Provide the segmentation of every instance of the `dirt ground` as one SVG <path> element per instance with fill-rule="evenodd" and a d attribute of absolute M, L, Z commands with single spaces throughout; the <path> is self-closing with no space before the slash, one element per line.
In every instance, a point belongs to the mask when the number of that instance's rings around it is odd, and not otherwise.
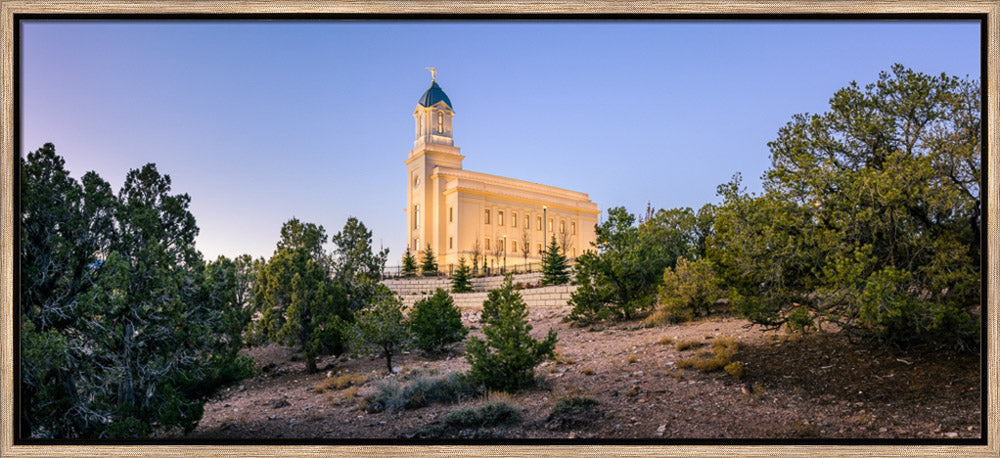
<path fill-rule="evenodd" d="M 538 387 L 509 396 L 509 402 L 521 410 L 523 420 L 516 426 L 505 427 L 498 433 L 507 438 L 708 438 L 980 438 L 980 376 L 978 355 L 951 355 L 918 350 L 899 350 L 852 344 L 836 333 L 790 336 L 780 332 L 764 332 L 741 319 L 724 317 L 681 325 L 646 328 L 637 322 L 587 329 L 562 322 L 569 308 L 532 311 L 530 317 L 537 338 L 552 328 L 559 333 L 558 358 L 542 364 L 535 372 L 542 381 Z M 449 355 L 432 359 L 413 351 L 393 359 L 400 372 L 389 376 L 383 359 L 331 357 L 319 361 L 320 373 L 308 374 L 290 349 L 273 345 L 248 350 L 261 374 L 221 392 L 206 404 L 203 420 L 189 438 L 351 438 L 411 439 L 421 427 L 442 419 L 449 411 L 482 403 L 474 399 L 458 404 L 437 404 L 398 413 L 367 413 L 361 396 L 380 379 L 433 369 L 440 373 L 468 369 L 457 343 Z M 729 335 L 740 342 L 735 360 L 745 364 L 740 380 L 723 371 L 705 373 L 676 367 L 678 361 L 711 347 L 681 351 L 660 339 L 711 341 Z M 581 395 L 599 401 L 593 413 L 579 422 L 560 422 L 550 415 L 556 400 Z M 353 387 L 317 393 L 312 388 L 328 376 L 359 374 L 366 378 L 355 397 Z M 463 313 L 472 335 L 481 335 L 474 312 Z"/>

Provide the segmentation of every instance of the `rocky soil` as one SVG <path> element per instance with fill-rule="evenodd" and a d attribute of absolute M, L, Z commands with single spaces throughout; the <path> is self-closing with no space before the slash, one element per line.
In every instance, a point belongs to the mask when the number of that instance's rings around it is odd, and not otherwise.
<path fill-rule="evenodd" d="M 902 350 L 848 342 L 836 333 L 791 336 L 780 332 L 764 332 L 735 317 L 723 317 L 682 325 L 645 328 L 638 322 L 593 328 L 574 327 L 562 321 L 569 308 L 532 311 L 530 319 L 539 338 L 551 327 L 559 334 L 558 358 L 538 367 L 539 387 L 503 398 L 521 412 L 522 422 L 490 431 L 492 435 L 509 438 L 594 438 L 599 439 L 674 438 L 981 438 L 979 356 L 939 353 L 922 349 Z M 205 406 L 204 418 L 189 438 L 313 439 L 360 438 L 406 439 L 460 407 L 481 405 L 481 400 L 471 399 L 455 404 L 435 404 L 399 413 L 367 413 L 363 398 L 381 379 L 422 372 L 465 371 L 467 367 L 459 344 L 441 358 L 429 358 L 414 351 L 393 359 L 400 372 L 388 375 L 383 359 L 332 357 L 319 361 L 320 373 L 308 374 L 290 349 L 273 345 L 250 350 L 260 374 L 220 393 Z M 678 368 L 677 362 L 711 346 L 679 351 L 674 342 L 685 340 L 711 341 L 729 335 L 740 342 L 735 360 L 744 363 L 743 376 L 738 379 L 723 371 L 703 372 Z M 551 415 L 557 400 L 581 396 L 597 400 L 596 407 L 579 416 Z M 358 373 L 365 380 L 361 385 L 317 393 L 312 388 L 328 377 Z M 464 314 L 473 334 L 480 334 L 475 312 Z"/>

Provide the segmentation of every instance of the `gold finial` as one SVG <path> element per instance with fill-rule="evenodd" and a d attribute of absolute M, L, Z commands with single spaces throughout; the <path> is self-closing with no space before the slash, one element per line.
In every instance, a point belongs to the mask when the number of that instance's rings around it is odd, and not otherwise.
<path fill-rule="evenodd" d="M 435 82 L 436 80 L 436 71 L 437 71 L 435 67 L 424 67 L 431 72 L 432 76 L 432 82 Z"/>

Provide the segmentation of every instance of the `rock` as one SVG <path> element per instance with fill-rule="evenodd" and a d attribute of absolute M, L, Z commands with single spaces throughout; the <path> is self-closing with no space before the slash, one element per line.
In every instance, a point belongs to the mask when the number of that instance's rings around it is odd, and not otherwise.
<path fill-rule="evenodd" d="M 949 438 L 956 438 L 958 437 L 958 433 L 956 432 L 949 432 L 945 433 L 945 436 Z"/>
<path fill-rule="evenodd" d="M 276 419 L 276 415 L 270 414 L 272 415 L 268 415 L 268 419 L 271 420 L 272 420 Z"/>
<path fill-rule="evenodd" d="M 885 433 L 889 430 L 885 427 L 883 427 L 879 429 L 879 432 L 881 433 Z"/>
<path fill-rule="evenodd" d="M 287 401 L 288 400 L 283 398 L 281 399 L 275 399 L 273 400 L 269 403 L 272 408 L 277 409 L 288 406 L 291 404 Z"/>
<path fill-rule="evenodd" d="M 575 439 L 576 437 L 576 436 L 575 432 L 570 432 L 568 436 L 569 439 Z"/>
<path fill-rule="evenodd" d="M 657 428 L 656 433 L 656 434 L 658 437 L 662 437 L 664 435 L 666 428 L 666 424 L 662 424 Z"/>

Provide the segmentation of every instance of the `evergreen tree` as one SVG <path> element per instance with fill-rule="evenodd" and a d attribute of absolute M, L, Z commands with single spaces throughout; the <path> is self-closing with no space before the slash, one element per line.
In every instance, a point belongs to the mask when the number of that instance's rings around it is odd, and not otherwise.
<path fill-rule="evenodd" d="M 331 255 L 332 269 L 334 281 L 344 289 L 350 311 L 354 312 L 369 304 L 377 296 L 379 283 L 390 250 L 386 249 L 374 251 L 372 241 L 372 232 L 366 228 L 363 222 L 354 217 L 349 217 L 342 230 L 330 238 L 335 247 Z"/>
<path fill-rule="evenodd" d="M 473 292 L 470 279 L 470 268 L 465 262 L 464 256 L 462 257 L 456 270 L 452 278 L 452 292 L 456 293 Z"/>
<path fill-rule="evenodd" d="M 519 293 L 513 290 L 511 277 L 507 276 L 501 288 L 490 291 L 481 313 L 482 328 L 485 338 L 471 337 L 466 345 L 466 358 L 470 365 L 468 375 L 471 380 L 493 389 L 512 391 L 529 386 L 534 382 L 534 368 L 542 361 L 553 354 L 557 338 L 556 332 L 550 329 L 545 340 L 536 340 L 529 334 L 532 328 L 527 319 L 527 307 Z"/>
<path fill-rule="evenodd" d="M 714 233 L 707 251 L 732 291 L 732 307 L 751 321 L 766 327 L 817 328 L 828 322 L 853 335 L 872 336 L 904 346 L 921 342 L 978 350 L 979 328 L 976 317 L 981 291 L 981 131 L 979 83 L 945 75 L 927 75 L 896 65 L 865 87 L 852 82 L 832 95 L 828 112 L 795 115 L 770 144 L 772 164 L 763 177 L 763 194 L 747 194 L 737 178 L 718 189 L 725 202 L 716 212 Z"/>
<path fill-rule="evenodd" d="M 553 236 L 546 252 L 544 253 L 542 270 L 543 276 L 541 283 L 542 286 L 567 284 L 569 281 L 569 270 L 566 258 L 564 254 L 560 252 L 560 248 L 556 240 L 555 236 Z"/>
<path fill-rule="evenodd" d="M 344 350 L 344 324 L 352 319 L 346 291 L 342 284 L 334 281 L 329 269 L 330 264 L 322 249 L 327 237 L 323 227 L 310 223 L 303 223 L 294 218 L 283 225 L 281 239 L 273 256 L 260 270 L 254 293 L 255 308 L 261 313 L 261 318 L 251 326 L 251 332 L 256 342 L 267 340 L 297 347 L 303 352 L 308 372 L 316 372 L 316 357 L 326 354 L 338 354 Z"/>
<path fill-rule="evenodd" d="M 410 251 L 409 247 L 407 247 L 402 260 L 402 265 L 401 274 L 405 277 L 411 277 L 416 275 L 417 269 L 416 260 Z"/>
<path fill-rule="evenodd" d="M 221 261 L 207 265 L 193 246 L 198 227 L 188 209 L 190 198 L 183 194 L 170 194 L 171 180 L 152 164 L 129 171 L 117 196 L 99 175 L 89 171 L 79 183 L 70 176 L 52 143 L 22 159 L 21 289 L 21 426 L 26 437 L 73 438 L 141 438 L 169 428 L 193 429 L 201 417 L 204 400 L 220 384 L 248 366 L 236 357 L 245 310 L 237 304 L 231 263 Z"/>
<path fill-rule="evenodd" d="M 421 274 L 424 276 L 435 276 L 438 274 L 437 263 L 430 245 L 428 244 L 423 256 L 421 264 Z"/>
<path fill-rule="evenodd" d="M 363 350 L 374 350 L 386 359 L 387 372 L 392 373 L 392 357 L 407 347 L 411 339 L 410 329 L 405 319 L 402 304 L 398 297 L 384 286 L 380 285 L 371 303 L 361 310 L 358 314 L 356 324 L 357 337 L 356 346 Z"/>
<path fill-rule="evenodd" d="M 467 329 L 462 325 L 460 310 L 454 305 L 454 300 L 445 290 L 438 288 L 433 296 L 416 301 L 410 314 L 410 325 L 415 337 L 417 347 L 429 353 L 437 353 L 443 350 L 444 346 L 450 343 L 461 341 L 467 333 Z"/>

